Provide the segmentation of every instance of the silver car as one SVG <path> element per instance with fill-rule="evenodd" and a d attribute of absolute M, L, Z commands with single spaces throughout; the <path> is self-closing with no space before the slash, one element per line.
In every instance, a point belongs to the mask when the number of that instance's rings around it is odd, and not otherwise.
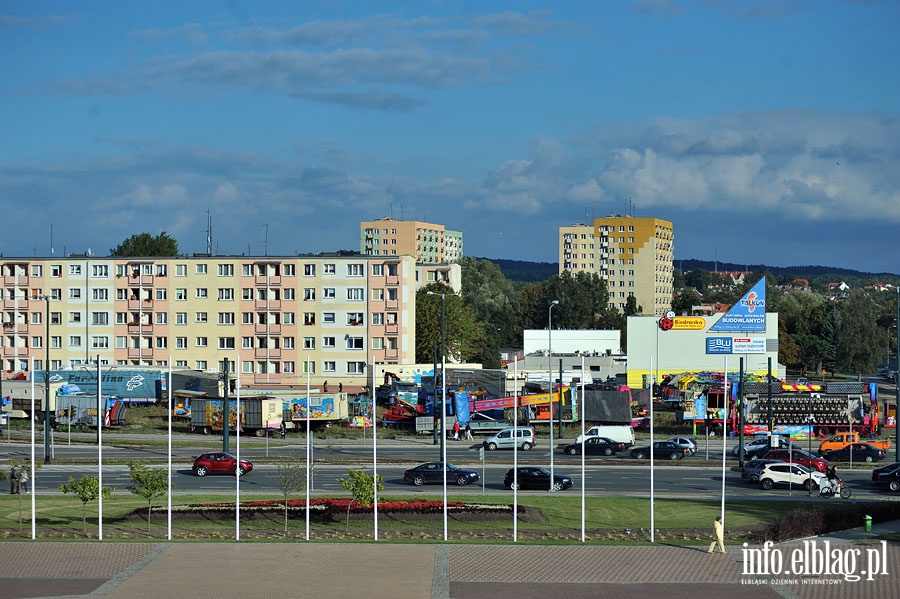
<path fill-rule="evenodd" d="M 483 442 L 483 447 L 487 450 L 492 451 L 498 449 L 511 449 L 515 446 L 522 450 L 526 451 L 535 446 L 536 442 L 535 434 L 533 428 L 529 426 L 520 426 L 515 429 L 512 427 L 505 428 L 486 438 Z"/>

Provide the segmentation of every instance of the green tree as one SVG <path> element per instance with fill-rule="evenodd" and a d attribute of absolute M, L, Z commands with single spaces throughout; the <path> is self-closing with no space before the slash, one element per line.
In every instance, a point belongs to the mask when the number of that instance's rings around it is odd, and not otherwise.
<path fill-rule="evenodd" d="M 376 491 L 376 484 L 378 492 L 383 490 L 383 479 L 381 475 L 377 475 L 377 481 L 374 475 L 367 474 L 366 471 L 348 468 L 348 478 L 342 478 L 338 479 L 342 487 L 350 492 L 352 496 L 352 500 L 348 503 L 346 528 L 349 529 L 349 519 L 350 509 L 354 501 L 365 506 L 370 506 L 374 502 Z"/>
<path fill-rule="evenodd" d="M 861 290 L 856 290 L 850 293 L 849 297 L 838 305 L 840 316 L 840 325 L 837 329 L 837 366 L 842 372 L 857 373 L 872 372 L 883 353 L 887 340 L 887 333 L 877 325 L 878 308 L 871 298 Z"/>
<path fill-rule="evenodd" d="M 445 347 L 448 361 L 466 362 L 476 353 L 478 338 L 482 331 L 475 319 L 473 312 L 463 301 L 461 297 L 455 295 L 451 287 L 438 283 L 432 283 L 420 289 L 416 297 L 416 360 L 421 363 L 429 363 L 433 361 L 435 341 L 440 352 L 442 337 L 442 317 L 444 322 Z M 428 295 L 429 291 L 437 295 Z M 443 301 L 439 294 L 444 294 Z"/>
<path fill-rule="evenodd" d="M 169 488 L 168 471 L 164 468 L 151 468 L 144 464 L 130 464 L 129 477 L 133 484 L 129 489 L 130 492 L 143 498 L 148 501 L 147 521 L 148 527 L 150 531 L 152 504 L 153 500 L 166 494 Z"/>
<path fill-rule="evenodd" d="M 83 505 L 83 529 L 86 534 L 86 509 L 87 503 L 98 499 L 101 495 L 105 499 L 115 490 L 111 487 L 106 487 L 100 488 L 99 479 L 96 477 L 84 475 L 77 481 L 72 477 L 69 478 L 67 483 L 60 485 L 59 489 L 61 493 L 74 495 L 74 498 L 81 501 Z"/>
<path fill-rule="evenodd" d="M 154 257 L 179 256 L 177 241 L 166 233 L 162 231 L 158 236 L 154 237 L 148 233 L 135 234 L 123 241 L 120 245 L 115 248 L 110 250 L 110 255 L 116 257 Z"/>
<path fill-rule="evenodd" d="M 305 465 L 298 463 L 280 463 L 278 466 L 275 481 L 275 486 L 282 494 L 284 498 L 284 532 L 287 533 L 288 527 L 288 502 L 291 495 L 302 491 L 306 489 L 306 478 Z"/>

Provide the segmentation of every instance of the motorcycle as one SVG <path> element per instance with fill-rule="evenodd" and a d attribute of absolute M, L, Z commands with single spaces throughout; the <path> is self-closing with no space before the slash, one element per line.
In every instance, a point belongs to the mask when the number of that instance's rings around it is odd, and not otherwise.
<path fill-rule="evenodd" d="M 836 496 L 846 499 L 851 497 L 851 491 L 849 487 L 845 486 L 843 482 L 840 478 L 827 480 L 821 487 L 820 490 L 820 496 L 828 498 Z"/>

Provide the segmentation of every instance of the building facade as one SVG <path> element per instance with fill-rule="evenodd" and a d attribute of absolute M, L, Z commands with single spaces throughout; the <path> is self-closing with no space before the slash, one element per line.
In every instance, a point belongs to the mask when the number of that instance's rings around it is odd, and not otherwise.
<path fill-rule="evenodd" d="M 633 296 L 642 315 L 661 316 L 671 308 L 674 277 L 674 230 L 671 222 L 655 218 L 641 218 L 625 215 L 611 215 L 603 218 L 596 218 L 592 225 L 578 223 L 559 229 L 559 273 L 593 272 L 607 282 L 610 307 L 623 311 L 629 298 Z"/>
<path fill-rule="evenodd" d="M 463 256 L 463 236 L 461 232 L 447 231 L 443 225 L 414 221 L 397 220 L 388 217 L 360 223 L 360 254 L 382 257 L 408 255 L 415 257 L 417 262 L 425 264 L 437 264 L 455 262 Z"/>
<path fill-rule="evenodd" d="M 417 265 L 411 256 L 316 255 L 291 257 L 191 256 L 156 258 L 127 258 L 75 256 L 64 258 L 0 258 L 2 301 L 0 348 L 3 376 L 47 368 L 54 370 L 86 364 L 175 367 L 221 372 L 225 359 L 240 364 L 229 368 L 242 374 L 245 384 L 293 384 L 326 381 L 364 384 L 368 363 L 409 363 L 415 360 L 415 290 L 434 279 L 460 289 L 459 265 Z"/>

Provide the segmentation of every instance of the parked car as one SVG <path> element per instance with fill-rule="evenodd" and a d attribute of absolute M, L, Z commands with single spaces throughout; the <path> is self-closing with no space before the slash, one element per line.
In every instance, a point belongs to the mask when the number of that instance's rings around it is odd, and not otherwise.
<path fill-rule="evenodd" d="M 823 474 L 827 469 L 830 464 L 826 459 L 812 454 L 804 450 L 794 449 L 772 449 L 759 456 L 766 459 L 777 460 L 799 464 L 809 468 L 817 470 Z"/>
<path fill-rule="evenodd" d="M 768 436 L 755 438 L 744 443 L 744 458 L 751 459 L 757 457 L 771 449 L 770 444 L 770 440 Z M 802 448 L 798 445 L 790 442 L 780 436 L 777 443 L 779 448 L 784 449 L 791 447 L 798 449 Z M 736 445 L 732 447 L 731 454 L 736 457 L 739 455 L 740 445 Z"/>
<path fill-rule="evenodd" d="M 755 483 L 759 482 L 759 475 L 766 466 L 770 464 L 783 463 L 777 460 L 769 460 L 761 458 L 755 458 L 745 463 L 741 472 L 742 479 L 746 481 Z"/>
<path fill-rule="evenodd" d="M 810 382 L 809 378 L 805 377 L 798 377 L 796 380 L 796 384 L 799 385 L 808 385 L 811 383 Z"/>
<path fill-rule="evenodd" d="M 799 464 L 783 462 L 779 463 L 767 464 L 760 473 L 760 484 L 763 489 L 770 490 L 776 486 L 792 486 L 801 487 L 809 491 L 820 488 L 822 482 L 826 480 L 825 475 L 816 470 L 812 470 Z"/>
<path fill-rule="evenodd" d="M 666 440 L 673 443 L 679 446 L 688 449 L 690 454 L 696 454 L 698 447 L 697 441 L 693 438 L 688 436 L 673 436 Z"/>
<path fill-rule="evenodd" d="M 515 429 L 512 427 L 505 428 L 483 440 L 483 447 L 490 451 L 498 449 L 511 449 L 515 446 L 522 450 L 526 451 L 535 446 L 536 442 L 535 433 L 533 427 L 529 426 L 520 426 Z"/>
<path fill-rule="evenodd" d="M 669 441 L 653 442 L 653 458 L 674 460 L 681 459 L 689 455 L 689 450 Z M 646 459 L 650 457 L 650 446 L 635 447 L 630 451 L 630 455 L 637 459 Z"/>
<path fill-rule="evenodd" d="M 249 472 L 253 469 L 253 465 L 249 460 L 242 458 L 240 461 L 240 466 L 238 469 L 238 461 L 231 453 L 221 452 L 214 452 L 204 453 L 194 458 L 192 470 L 195 475 L 202 477 L 208 474 L 226 474 L 235 475 L 236 467 L 241 476 Z"/>
<path fill-rule="evenodd" d="M 426 484 L 443 484 L 444 478 L 444 471 L 443 462 L 428 462 L 407 470 L 404 473 L 404 480 L 416 486 L 420 486 Z M 453 464 L 448 462 L 446 468 L 446 479 L 448 483 L 463 486 L 477 482 L 479 479 L 479 475 L 477 471 L 458 467 Z"/>
<path fill-rule="evenodd" d="M 524 466 L 517 467 L 517 477 L 514 481 L 514 470 L 511 469 L 506 472 L 504 479 L 504 484 L 507 488 L 512 489 L 518 484 L 518 489 L 546 490 L 550 490 L 551 472 L 546 468 L 542 467 Z M 554 472 L 552 490 L 565 490 L 573 486 L 574 482 L 573 478 L 570 476 Z"/>
<path fill-rule="evenodd" d="M 900 462 L 894 462 L 894 463 L 874 469 L 872 472 L 872 481 L 880 486 L 887 486 L 890 490 L 895 492 L 900 491 Z"/>
<path fill-rule="evenodd" d="M 863 461 L 869 463 L 879 461 L 885 457 L 885 451 L 867 443 L 852 443 L 839 450 L 828 450 L 822 453 L 822 457 L 827 460 L 832 461 Z"/>
<path fill-rule="evenodd" d="M 626 448 L 625 444 L 605 437 L 589 437 L 584 442 L 584 451 L 585 455 L 601 455 L 610 456 L 615 454 L 619 451 L 624 451 Z M 564 453 L 572 455 L 580 455 L 582 452 L 582 443 L 574 443 L 564 446 Z"/>

